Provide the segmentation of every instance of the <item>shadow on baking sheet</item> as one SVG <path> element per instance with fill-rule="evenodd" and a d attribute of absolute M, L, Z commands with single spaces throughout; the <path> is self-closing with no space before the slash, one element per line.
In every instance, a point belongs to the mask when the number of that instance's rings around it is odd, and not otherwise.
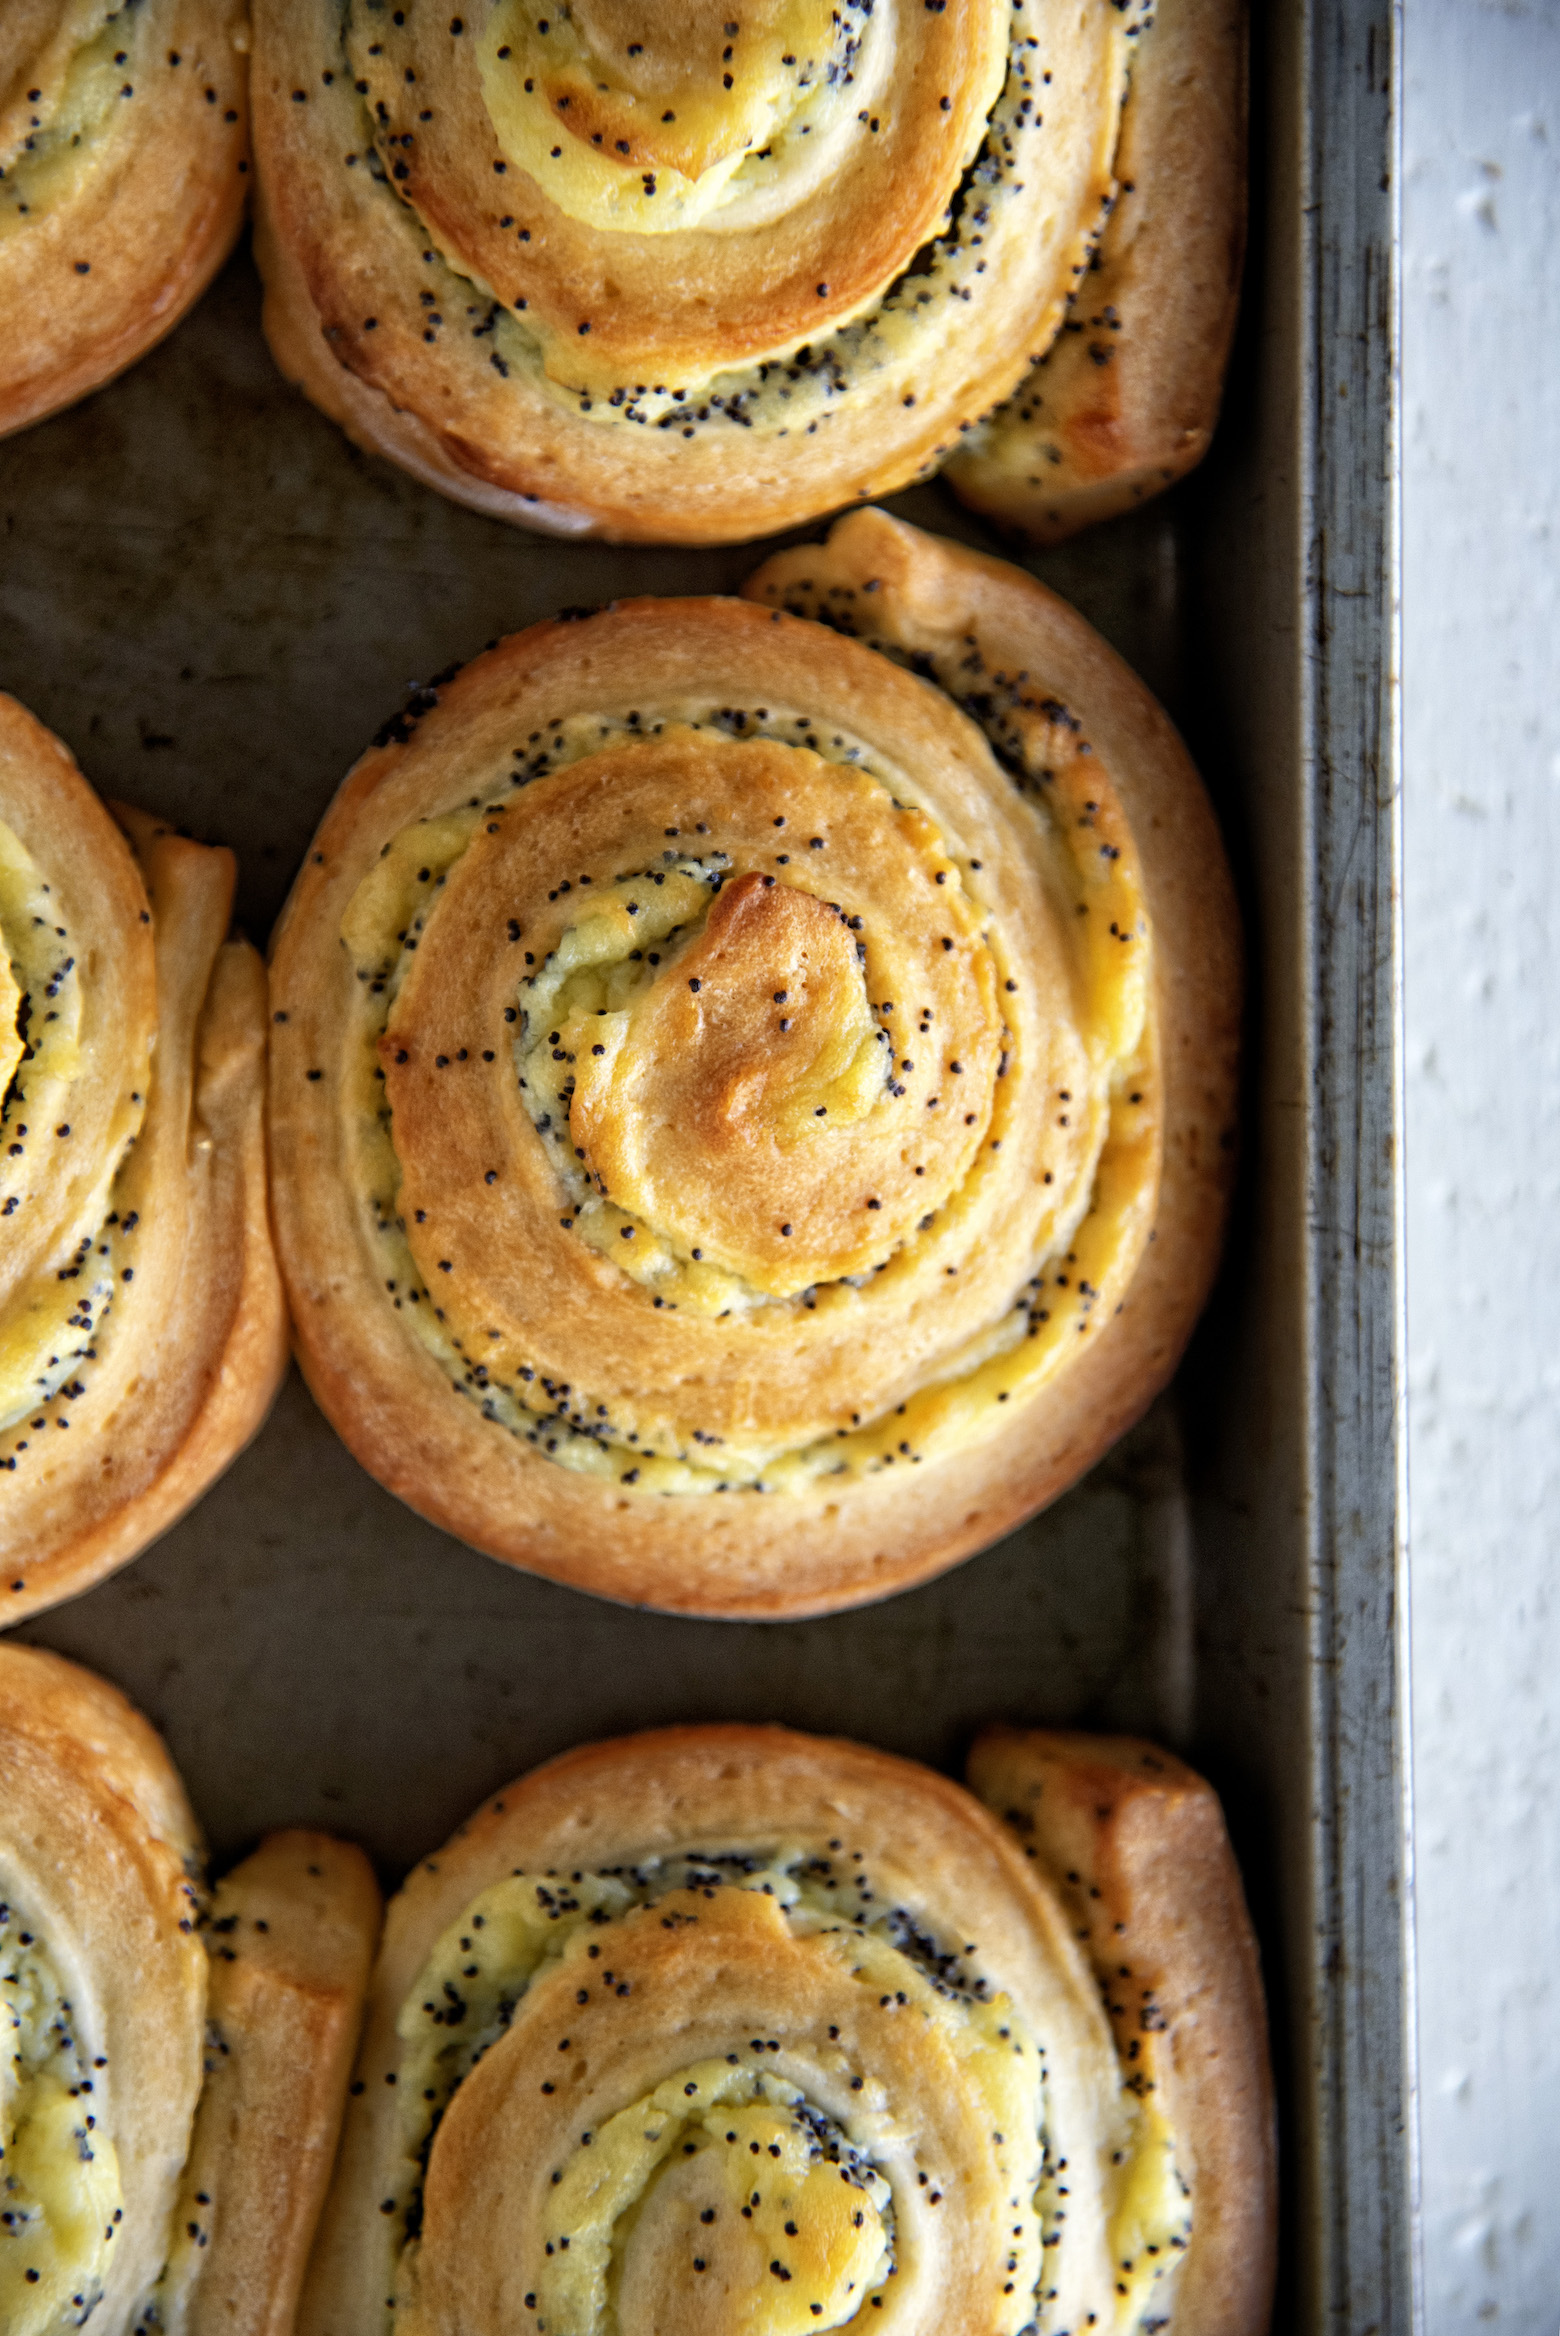
<path fill-rule="evenodd" d="M 353 1835 L 394 1875 L 449 1834 L 486 1792 L 583 1738 L 672 1721 L 763 1718 L 865 1739 L 955 1769 L 980 1722 L 1001 1717 L 1124 1724 L 1178 1734 L 1186 1605 L 1171 1422 L 1161 1413 L 1048 1515 L 927 1588 L 828 1621 L 735 1625 L 637 1613 L 519 1574 L 461 1546 L 411 1514 L 356 1466 L 294 1374 L 265 1433 L 191 1517 L 123 1574 L 17 1633 L 76 1657 L 122 1683 L 164 1729 L 219 1860 L 274 1824 L 300 1821 Z"/>

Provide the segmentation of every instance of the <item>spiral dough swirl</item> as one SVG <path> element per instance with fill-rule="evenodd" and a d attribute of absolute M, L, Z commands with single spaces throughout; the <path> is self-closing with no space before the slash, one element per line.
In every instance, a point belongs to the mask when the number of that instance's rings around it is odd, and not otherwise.
<path fill-rule="evenodd" d="M 754 580 L 755 602 L 637 603 L 509 643 L 469 670 L 411 736 L 363 765 L 327 822 L 283 923 L 275 963 L 277 1213 L 307 1369 L 351 1441 L 400 1491 L 504 1554 L 520 1518 L 451 1507 L 416 1453 L 391 1451 L 365 1380 L 439 1390 L 420 1441 L 473 1430 L 495 1503 L 521 1495 L 534 1518 L 591 1517 L 610 1548 L 642 1534 L 760 1544 L 883 1506 L 909 1480 L 928 1533 L 942 1487 L 998 1462 L 1007 1428 L 1071 1386 L 1125 1309 L 1162 1211 L 1167 1112 L 1159 935 L 1139 837 L 1112 754 L 1062 698 L 992 668 L 969 629 L 919 649 L 908 562 L 956 581 L 959 556 L 871 514 L 838 531 L 833 554 L 786 555 Z M 1224 1080 L 1222 998 L 1204 1024 L 1214 1091 Z M 1200 876 L 1221 944 L 1222 866 L 1213 843 Z M 842 637 L 845 593 L 879 627 L 872 647 Z M 1010 570 L 993 571 L 1022 607 L 1039 596 Z M 1177 763 L 1182 822 L 1201 800 Z M 692 1577 L 689 1603 L 733 1593 Z M 534 1530 L 524 1557 L 558 1563 Z M 650 1594 L 679 1602 L 669 1566 Z"/>

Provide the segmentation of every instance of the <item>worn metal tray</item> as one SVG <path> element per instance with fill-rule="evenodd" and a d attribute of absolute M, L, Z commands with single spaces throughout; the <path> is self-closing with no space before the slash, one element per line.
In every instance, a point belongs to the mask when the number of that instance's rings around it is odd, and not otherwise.
<path fill-rule="evenodd" d="M 752 1627 L 635 1615 L 509 1571 L 463 1549 L 398 1505 L 357 1468 L 294 1378 L 261 1438 L 188 1519 L 126 1572 L 23 1630 L 120 1680 L 166 1730 L 219 1860 L 279 1821 L 316 1822 L 362 1839 L 392 1878 L 500 1781 L 580 1738 L 669 1719 L 768 1715 L 952 1765 L 986 1717 L 1129 1727 L 1183 1746 L 1225 1791 L 1265 1952 L 1282 2089 L 1286 2213 L 1279 2325 L 1303 2330 L 1406 2331 L 1414 2322 L 1404 1643 L 1398 1540 L 1392 425 L 1394 134 L 1392 0 L 1280 0 L 1256 14 L 1253 263 L 1226 416 L 1210 463 L 1167 499 L 1033 562 L 1118 645 L 1180 720 L 1218 798 L 1243 888 L 1253 973 L 1244 1194 L 1222 1288 L 1171 1398 L 1051 1512 L 931 1587 L 835 1620 Z M 758 555 L 552 544 L 455 508 L 353 449 L 279 380 L 259 334 L 257 280 L 240 254 L 190 321 L 123 382 L 0 449 L 0 680 L 67 739 L 95 783 L 239 851 L 241 918 L 262 938 L 337 780 L 411 683 L 563 604 L 736 585 Z M 981 531 L 938 487 L 895 507 L 973 541 Z"/>

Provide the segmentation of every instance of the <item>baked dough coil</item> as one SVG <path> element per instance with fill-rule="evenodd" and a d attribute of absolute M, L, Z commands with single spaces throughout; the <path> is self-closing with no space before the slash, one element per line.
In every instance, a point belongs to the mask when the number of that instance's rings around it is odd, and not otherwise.
<path fill-rule="evenodd" d="M 260 258 L 269 338 L 282 369 L 355 438 L 463 503 L 534 527 L 632 540 L 720 541 L 756 537 L 928 475 L 992 409 L 1020 394 L 991 457 L 957 479 L 1020 525 L 1037 502 L 1029 474 L 1045 471 L 1050 512 L 1073 482 L 1051 472 L 1056 434 L 1073 435 L 1083 518 L 1104 468 L 1140 495 L 1196 458 L 1213 423 L 1229 332 L 1244 202 L 1240 0 L 877 0 L 686 0 L 563 0 L 545 12 L 512 0 L 391 10 L 367 0 L 314 9 L 257 0 L 254 92 Z M 1039 432 L 1023 386 L 1064 330 L 1118 299 L 1086 366 L 1052 371 Z M 1125 407 L 1102 432 L 1097 374 L 1126 330 Z M 1111 240 L 1129 165 L 1136 209 Z M 1116 274 L 1095 298 L 1103 237 Z"/>
<path fill-rule="evenodd" d="M 0 313 L 5 319 L 0 358 L 0 436 L 75 402 L 136 360 L 179 321 L 213 276 L 238 236 L 248 190 L 247 0 L 6 0 L 0 11 Z"/>
<path fill-rule="evenodd" d="M 299 876 L 274 943 L 271 1127 L 276 1228 L 305 1374 L 363 1464 L 414 1507 L 483 1550 L 603 1594 L 690 1611 L 756 1615 L 826 1610 L 903 1587 L 984 1544 L 1070 1483 L 1139 1412 L 1173 1367 L 1213 1272 L 1230 1172 L 1239 952 L 1224 856 L 1202 788 L 1161 711 L 1078 616 L 1024 575 L 869 512 L 759 570 L 742 600 L 637 601 L 518 635 L 420 696 L 346 781 Z"/>
<path fill-rule="evenodd" d="M 330 2172 L 379 1919 L 378 1891 L 361 1852 L 313 1832 L 276 1833 L 206 1897 L 198 1830 L 161 1739 L 113 1687 L 51 1653 L 11 1644 L 0 1647 L 0 2324 L 9 2336 L 49 2336 L 87 2324 L 105 2336 L 291 2336 L 301 2279 Z"/>
<path fill-rule="evenodd" d="M 574 1751 L 498 1794 L 412 1875 L 389 1909 L 343 2141 L 299 2317 L 303 2336 L 800 2336 L 813 2328 L 914 2336 L 1055 2336 L 1062 2330 L 1259 2336 L 1270 2301 L 1274 2220 L 1272 2112 L 1256 1957 L 1216 1798 L 1182 1764 L 1139 1743 L 998 1731 L 976 1749 L 972 1794 L 908 1761 L 774 1727 L 675 1728 Z"/>
<path fill-rule="evenodd" d="M 263 1126 L 266 987 L 257 953 L 228 934 L 235 875 L 232 855 L 179 838 L 145 813 L 122 807 L 111 817 L 60 744 L 15 702 L 0 696 L 0 1624 L 12 1622 L 91 1585 L 176 1521 L 257 1430 L 286 1366 L 286 1314 L 267 1221 Z"/>

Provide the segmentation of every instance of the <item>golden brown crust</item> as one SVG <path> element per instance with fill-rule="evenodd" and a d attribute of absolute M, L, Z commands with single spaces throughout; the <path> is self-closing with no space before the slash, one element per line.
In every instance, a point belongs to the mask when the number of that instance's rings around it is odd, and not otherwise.
<path fill-rule="evenodd" d="M 204 2090 L 182 2193 L 199 2235 L 176 2264 L 162 2322 L 172 2336 L 291 2336 L 307 2260 L 331 2173 L 381 1913 L 378 1888 L 362 1851 L 314 1832 L 273 1833 L 217 1886 L 207 1927 L 211 1958 Z"/>
<path fill-rule="evenodd" d="M 981 1929 L 982 1951 L 1019 1984 L 1038 1924 L 1046 1953 L 1071 1969 L 1066 1930 L 1047 1897 L 1038 1897 L 1006 1827 L 987 1820 L 965 1790 L 927 1768 L 847 1739 L 813 1737 L 778 1725 L 724 1724 L 672 1726 L 574 1747 L 492 1796 L 437 1853 L 415 1866 L 389 1910 L 374 1988 L 377 2019 L 388 1990 L 409 1988 L 434 1942 L 482 1888 L 515 1865 L 564 1871 L 656 1856 L 708 1841 L 738 1848 L 849 1827 L 853 1843 L 911 1896 L 933 1891 L 952 1859 L 969 1917 Z M 371 2025 L 363 2038 L 366 2057 L 387 2032 Z"/>
<path fill-rule="evenodd" d="M 1193 2193 L 1193 2228 L 1170 2325 L 1198 2336 L 1262 2336 L 1272 2307 L 1277 2219 L 1275 2121 L 1258 1953 L 1217 1798 L 1201 1779 L 1167 1752 L 1133 1739 L 992 1727 L 981 1733 L 969 1760 L 970 1786 L 1007 1822 L 1064 1899 L 1102 1988 L 1121 2052 L 1149 2070 L 1187 2157 Z"/>
<path fill-rule="evenodd" d="M 1139 41 L 1115 169 L 1120 187 L 1109 223 L 1057 341 L 1014 398 L 950 459 L 946 475 L 960 497 L 1001 526 L 1048 544 L 1148 499 L 1200 462 L 1213 433 L 1238 304 L 1246 209 L 1246 0 L 1156 0 L 1153 22 Z"/>
<path fill-rule="evenodd" d="M 704 1875 L 743 1855 L 868 1891 L 853 1919 L 866 1925 L 893 1906 L 892 1935 L 952 1947 L 955 1986 L 1000 1991 L 1045 2050 L 1051 2149 L 1067 2161 L 1068 2213 L 1037 2258 L 1063 2311 L 1115 2328 L 1118 2265 L 1090 2252 L 1120 2234 L 1112 2151 L 1146 2146 L 1112 2106 L 1154 2071 L 1177 2165 L 1191 2176 L 1191 2235 L 1177 2268 L 1152 2288 L 1157 2323 L 1196 2336 L 1260 2336 L 1272 2247 L 1270 2103 L 1257 1969 L 1216 1800 L 1188 1770 L 1142 1745 L 993 1730 L 976 1751 L 971 1774 L 996 1813 L 928 1770 L 855 1744 L 734 1725 L 672 1728 L 577 1749 L 504 1789 L 413 1873 L 389 1909 L 343 2143 L 300 2314 L 300 2336 L 369 2336 L 394 2292 L 397 2327 L 480 2336 L 512 2323 L 554 2183 L 569 2182 L 582 2124 L 600 2145 L 595 2181 L 608 2183 L 609 2118 L 645 2091 L 697 2092 L 730 2044 L 773 2033 L 778 2071 L 830 2115 L 832 2054 L 888 2090 L 881 2142 L 904 2238 L 915 2170 L 895 2160 L 893 2134 L 919 2133 L 917 2162 L 935 2167 L 941 2104 L 895 2089 L 929 2081 L 848 1999 L 876 2000 L 873 1931 L 844 1934 L 857 1977 L 838 1995 L 828 1952 L 817 1962 L 777 1918 L 753 1924 L 741 1889 L 682 1893 L 655 1862 L 694 1852 Z M 442 2003 L 440 1953 L 456 1976 L 479 1932 L 508 1918 L 483 1893 L 513 1877 L 552 1907 L 606 1872 L 637 1876 L 650 1912 L 593 1916 L 558 1965 L 545 1964 L 435 2123 L 436 2143 L 411 2204 L 407 2127 L 422 1986 Z M 1008 2322 L 977 2296 L 979 2247 L 965 2248 L 963 2195 L 949 2182 L 940 2227 L 918 2236 L 886 2301 L 884 2326 L 974 2336 Z M 1100 2056 L 1127 1946 L 1150 2018 L 1144 2060 L 1131 2022 L 1117 2018 L 1115 2051 Z M 694 2314 L 707 2298 L 674 2249 L 655 2258 L 663 2305 Z M 778 2291 L 762 2282 L 730 2296 L 755 2332 Z M 718 2203 L 689 2225 L 700 2253 L 720 2244 Z M 616 2274 L 631 2281 L 646 2249 L 644 2219 Z M 590 2061 L 590 2087 L 578 2091 L 575 2059 Z M 533 2156 L 542 2187 L 527 2200 Z"/>
<path fill-rule="evenodd" d="M 22 428 L 78 400 L 135 361 L 180 320 L 219 268 L 239 232 L 247 191 L 247 0 L 147 0 L 133 11 L 115 11 L 108 0 L 12 0 L 0 29 L 0 301 L 7 327 L 0 362 L 0 435 Z"/>
<path fill-rule="evenodd" d="M 1123 153 L 1165 188 L 1189 160 L 1171 107 L 1147 108 L 1128 143 L 1136 51 L 1164 49 L 1145 0 L 1111 12 L 1072 10 L 1051 0 L 978 0 L 958 17 L 893 0 L 858 18 L 791 0 L 793 69 L 811 34 L 853 43 L 854 82 L 821 65 L 809 87 L 823 109 L 809 144 L 779 52 L 734 56 L 718 94 L 720 11 L 579 8 L 561 29 L 604 42 L 601 71 L 572 82 L 494 38 L 538 37 L 492 0 L 455 19 L 412 16 L 397 29 L 258 0 L 254 97 L 268 332 L 282 369 L 353 435 L 459 501 L 537 528 L 627 540 L 727 541 L 764 534 L 923 476 L 1047 354 L 1106 219 Z M 1207 413 L 1189 382 L 1207 375 L 1204 304 L 1186 299 L 1172 273 L 1238 205 L 1238 186 L 1192 141 L 1186 218 L 1166 223 L 1154 267 L 1130 274 L 1145 347 L 1177 377 L 1167 408 Z M 673 229 L 675 169 L 629 152 L 635 141 L 704 140 L 712 189 L 732 159 L 728 131 L 767 74 L 779 111 L 749 169 L 780 174 L 769 192 L 738 196 L 739 182 Z M 658 129 L 624 77 L 623 53 L 682 72 L 677 131 Z M 1239 30 L 1195 1 L 1192 53 L 1238 48 Z M 1149 440 L 1135 407 L 1110 464 L 1142 470 Z M 763 50 L 784 10 L 738 28 Z M 1229 125 L 1216 104 L 1198 117 L 1214 146 Z M 1043 90 L 1028 77 L 1034 49 L 1049 58 Z M 588 154 L 589 143 L 625 157 L 617 171 Z M 1230 74 L 1222 52 L 1207 67 L 1222 93 Z"/>
<path fill-rule="evenodd" d="M 697 694 L 716 705 L 796 704 L 881 746 L 892 765 L 960 787 L 943 808 L 1025 953 L 996 995 L 1008 1014 L 1035 1014 L 1036 1062 L 1071 1013 L 1028 866 L 1027 813 L 947 698 L 835 633 L 719 603 L 633 603 L 588 623 L 539 629 L 491 652 L 446 689 L 410 740 L 371 752 L 344 785 L 299 879 L 274 943 L 273 1199 L 301 1361 L 320 1402 L 367 1467 L 423 1513 L 492 1554 L 605 1594 L 685 1611 L 762 1615 L 828 1610 L 905 1587 L 985 1544 L 1073 1481 L 1139 1413 L 1172 1371 L 1213 1273 L 1229 1185 L 1240 955 L 1227 871 L 1208 805 L 1174 732 L 1148 695 L 1082 620 L 1028 578 L 869 512 L 841 524 L 827 546 L 768 565 L 748 589 L 783 600 L 809 581 L 818 605 L 872 609 L 883 639 L 907 655 L 979 654 L 988 673 L 1030 676 L 998 714 L 1073 772 L 1090 821 L 1120 811 L 1111 865 L 1137 869 L 1154 940 L 1153 1049 L 1134 1108 L 1160 1092 L 1136 1191 L 1153 1239 L 1121 1249 L 1123 1284 L 1043 1386 L 983 1413 L 978 1440 L 927 1445 L 925 1461 L 768 1497 L 632 1493 L 616 1478 L 567 1469 L 485 1417 L 407 1326 L 398 1278 L 353 1192 L 352 1032 L 370 980 L 338 938 L 351 901 L 394 837 L 445 811 L 555 713 L 650 709 Z M 471 898 L 443 941 L 431 926 L 381 1054 L 386 1093 L 408 1117 L 400 1211 L 425 1204 L 436 1249 L 422 1270 L 448 1307 L 468 1280 L 482 1298 L 475 1336 L 497 1338 L 503 1305 L 531 1305 L 527 1337 L 560 1341 L 555 1363 L 533 1344 L 525 1356 L 606 1401 L 615 1382 L 654 1387 L 670 1353 L 713 1407 L 728 1365 L 697 1319 L 672 1324 L 592 1249 L 559 1237 L 550 1181 L 525 1219 L 507 1167 L 530 1124 L 470 1116 L 485 1087 L 434 1063 L 435 1021 L 419 1056 L 416 982 L 458 999 L 462 982 L 493 982 L 494 1060 L 511 1045 L 496 1004 L 521 974 L 503 923 L 521 909 L 516 883 L 558 887 L 537 821 L 575 819 L 566 769 L 511 802 L 510 840 L 482 846 L 500 890 Z M 913 1337 L 885 1315 L 866 1366 L 866 1317 L 826 1388 L 850 1422 L 843 1370 L 911 1374 L 882 1400 L 888 1418 L 914 1391 Z M 828 1318 L 805 1313 L 786 1357 L 753 1372 L 752 1407 L 787 1402 L 830 1353 Z M 1037 1166 L 1077 1108 L 1065 1102 L 1006 1156 Z M 766 753 L 750 742 L 740 749 L 749 810 L 769 829 L 756 775 Z M 980 1260 L 947 1252 L 960 1277 L 1007 1269 L 995 1230 Z M 605 817 L 650 756 L 638 748 L 596 802 Z M 471 917 L 500 947 L 447 964 Z M 464 1004 L 447 1010 L 452 1059 L 478 1024 Z M 699 769 L 718 772 L 728 748 L 699 744 Z M 536 897 L 540 928 L 571 914 Z M 986 1009 L 963 1008 L 973 1047 Z M 566 847 L 588 868 L 586 826 Z M 877 1218 L 890 1224 L 895 1191 L 885 1183 Z M 523 1289 L 495 1278 L 523 1260 Z M 1009 1258 L 1029 1236 L 1008 1230 Z"/>
<path fill-rule="evenodd" d="M 248 943 L 226 939 L 234 879 L 232 855 L 183 840 L 143 813 L 122 808 L 116 828 L 58 743 L 9 700 L 0 703 L 0 816 L 54 883 L 88 1017 L 82 1065 L 66 1080 L 58 1123 L 91 1158 L 79 1203 L 50 1215 L 53 1156 L 20 1194 L 14 1222 L 23 1229 L 41 1212 L 55 1247 L 7 1285 L 14 1336 L 21 1309 L 86 1239 L 114 1277 L 111 1300 L 63 1327 L 75 1336 L 75 1375 L 0 1434 L 5 1555 L 0 1618 L 12 1622 L 87 1587 L 136 1553 L 183 1514 L 259 1428 L 286 1367 L 286 1316 L 267 1221 L 263 1123 L 266 993 L 263 967 Z M 101 1115 L 104 1144 L 78 1106 L 81 1094 L 117 1093 L 133 1060 L 146 970 L 156 986 L 143 1008 L 153 1052 L 138 1135 L 126 1149 L 126 1122 Z M 8 1126 L 24 1115 L 35 1056 L 21 1067 L 8 1106 Z M 108 924 L 97 913 L 104 885 L 118 904 Z M 140 1087 L 118 1101 L 140 1113 Z"/>

